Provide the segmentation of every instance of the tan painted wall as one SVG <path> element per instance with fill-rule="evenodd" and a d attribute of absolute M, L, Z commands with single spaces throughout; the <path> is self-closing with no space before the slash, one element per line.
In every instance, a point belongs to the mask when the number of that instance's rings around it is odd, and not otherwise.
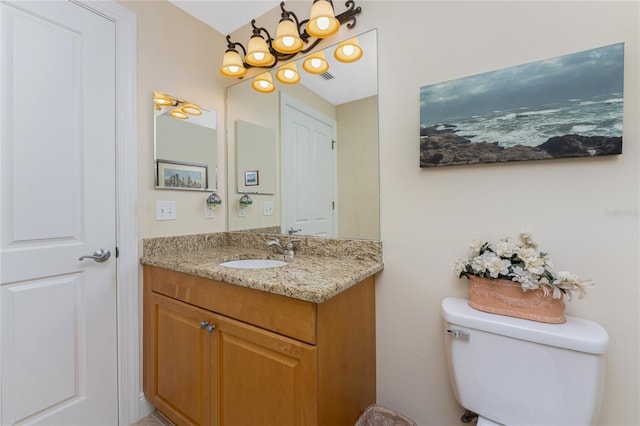
<path fill-rule="evenodd" d="M 435 2 L 367 1 L 357 29 L 378 28 L 381 184 L 381 218 L 385 268 L 377 280 L 378 402 L 400 410 L 422 425 L 458 425 L 461 412 L 450 390 L 445 364 L 440 302 L 446 296 L 465 296 L 468 282 L 456 279 L 451 271 L 452 261 L 467 254 L 467 244 L 474 238 L 494 239 L 530 229 L 543 249 L 551 253 L 558 270 L 569 270 L 596 282 L 587 299 L 568 303 L 567 313 L 598 321 L 609 331 L 611 341 L 606 367 L 607 380 L 599 425 L 633 425 L 638 423 L 640 393 L 639 386 L 640 282 L 639 269 L 639 209 L 640 69 L 640 6 L 639 2 L 451 1 Z M 625 41 L 624 122 L 623 156 L 488 165 L 464 166 L 420 170 L 418 161 L 419 90 L 421 86 L 606 45 Z"/>
<path fill-rule="evenodd" d="M 226 48 L 226 42 L 221 34 L 202 23 L 167 1 L 118 1 L 137 15 L 138 51 L 138 220 L 140 238 L 222 231 L 226 229 L 226 205 L 217 208 L 213 219 L 204 219 L 204 204 L 209 192 L 201 192 L 154 189 L 153 148 L 153 115 L 152 92 L 156 90 L 196 103 L 217 112 L 218 178 L 218 189 L 225 203 L 226 183 L 224 93 L 218 71 L 220 64 L 219 56 Z M 155 204 L 156 200 L 177 202 L 177 221 L 155 221 Z"/>
<path fill-rule="evenodd" d="M 351 238 L 380 239 L 379 207 L 378 138 L 378 96 L 373 96 L 356 101 L 343 104 L 336 107 L 336 114 L 339 125 L 337 142 L 338 156 L 338 179 L 340 184 L 338 188 L 338 211 L 339 235 Z"/>
<path fill-rule="evenodd" d="M 570 302 L 566 313 L 596 320 L 608 329 L 611 341 L 607 362 L 607 379 L 600 425 L 635 425 L 640 417 L 639 360 L 640 337 L 639 210 L 640 68 L 640 2 L 454 1 L 358 1 L 363 8 L 355 32 L 378 28 L 380 128 L 381 236 L 384 246 L 385 268 L 377 281 L 378 402 L 404 413 L 422 425 L 458 425 L 461 411 L 451 391 L 445 366 L 440 303 L 445 296 L 465 296 L 468 282 L 455 279 L 450 269 L 453 261 L 466 253 L 468 242 L 474 238 L 493 239 L 530 229 L 543 248 L 550 252 L 558 269 L 566 269 L 597 282 L 586 300 Z M 625 120 L 623 156 L 470 166 L 422 170 L 418 166 L 419 87 L 429 84 L 625 41 Z M 221 38 L 166 3 L 133 3 L 130 8 L 138 14 L 139 48 L 140 237 L 224 230 L 223 218 L 171 224 L 154 222 L 151 203 L 163 196 L 152 189 L 151 156 L 151 110 L 143 111 L 153 88 L 191 98 L 222 112 L 223 83 L 216 76 L 224 46 Z M 164 69 L 159 60 L 169 55 L 181 60 L 192 49 L 173 42 L 159 30 L 178 19 L 180 31 L 202 31 L 202 40 L 193 45 L 194 55 Z M 188 194 L 180 195 L 178 212 L 196 210 L 199 197 Z M 222 145 L 224 132 L 219 130 L 218 143 Z M 178 64 L 190 73 L 180 75 Z M 225 124 L 221 113 L 219 129 Z"/>

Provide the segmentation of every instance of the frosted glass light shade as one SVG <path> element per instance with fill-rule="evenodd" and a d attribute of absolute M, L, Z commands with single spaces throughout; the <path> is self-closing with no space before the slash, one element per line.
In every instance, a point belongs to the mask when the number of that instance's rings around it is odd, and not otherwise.
<path fill-rule="evenodd" d="M 165 94 L 158 92 L 154 92 L 154 101 L 155 105 L 161 106 L 165 106 L 172 105 L 174 101 L 171 97 Z"/>
<path fill-rule="evenodd" d="M 275 91 L 275 86 L 272 79 L 270 72 L 266 72 L 255 77 L 251 84 L 252 88 L 257 91 L 263 93 L 269 93 Z"/>
<path fill-rule="evenodd" d="M 267 66 L 273 64 L 275 60 L 274 56 L 270 52 L 267 44 L 265 40 L 260 36 L 255 36 L 255 35 L 251 37 L 248 46 L 248 51 L 245 59 L 248 64 L 255 66 Z"/>
<path fill-rule="evenodd" d="M 303 69 L 307 72 L 313 74 L 321 74 L 329 70 L 329 64 L 326 60 L 325 56 L 324 51 L 319 51 L 307 56 L 303 63 Z"/>
<path fill-rule="evenodd" d="M 277 80 L 283 83 L 288 84 L 293 84 L 297 83 L 300 79 L 300 75 L 298 71 L 297 66 L 295 62 L 292 62 L 287 64 L 280 67 L 276 73 Z"/>
<path fill-rule="evenodd" d="M 188 115 L 180 108 L 175 108 L 170 112 L 170 116 L 171 116 L 174 118 L 184 120 L 184 119 L 188 119 Z"/>
<path fill-rule="evenodd" d="M 334 56 L 337 60 L 341 62 L 348 63 L 354 62 L 360 59 L 363 54 L 363 49 L 359 46 L 357 37 L 355 37 L 340 43 L 334 52 Z"/>
<path fill-rule="evenodd" d="M 313 37 L 322 38 L 329 37 L 337 33 L 340 27 L 340 23 L 335 17 L 334 11 L 332 5 L 326 0 L 317 0 L 312 6 L 309 21 L 306 26 L 306 32 Z"/>
<path fill-rule="evenodd" d="M 220 70 L 221 74 L 228 77 L 240 77 L 244 75 L 247 71 L 244 67 L 242 60 L 238 52 L 234 50 L 229 50 L 225 52 L 223 59 L 223 64 Z"/>
<path fill-rule="evenodd" d="M 278 25 L 275 39 L 272 44 L 273 48 L 278 52 L 287 54 L 299 52 L 303 46 L 303 41 L 300 39 L 297 26 L 294 22 L 288 19 L 282 19 Z"/>
<path fill-rule="evenodd" d="M 190 115 L 201 115 L 202 113 L 200 109 L 196 105 L 192 104 L 186 104 L 182 107 L 182 111 Z"/>

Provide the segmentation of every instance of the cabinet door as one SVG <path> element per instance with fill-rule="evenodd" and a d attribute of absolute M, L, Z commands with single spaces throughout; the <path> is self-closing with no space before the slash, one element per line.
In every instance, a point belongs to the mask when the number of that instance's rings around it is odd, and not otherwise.
<path fill-rule="evenodd" d="M 225 317 L 215 316 L 216 331 L 212 335 L 212 348 L 217 359 L 217 366 L 212 376 L 214 399 L 219 405 L 212 407 L 214 420 L 219 426 L 240 426 L 255 425 L 266 426 L 311 425 L 317 424 L 317 364 L 315 347 Z"/>
<path fill-rule="evenodd" d="M 153 312 L 154 332 L 153 347 L 155 362 L 152 373 L 154 381 L 153 386 L 154 393 L 153 404 L 177 425 L 209 425 L 211 404 L 210 382 L 212 357 L 210 346 L 212 340 L 206 328 L 202 328 L 201 323 L 211 320 L 212 315 L 206 311 L 178 301 L 151 292 L 153 303 Z"/>

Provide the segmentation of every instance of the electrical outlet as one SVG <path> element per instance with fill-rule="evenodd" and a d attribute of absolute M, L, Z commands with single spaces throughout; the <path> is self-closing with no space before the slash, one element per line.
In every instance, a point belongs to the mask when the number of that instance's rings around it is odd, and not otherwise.
<path fill-rule="evenodd" d="M 273 203 L 271 202 L 264 202 L 263 207 L 263 215 L 266 216 L 271 216 L 274 214 L 273 207 Z"/>
<path fill-rule="evenodd" d="M 238 212 L 238 217 L 246 217 L 246 208 L 244 207 L 239 207 Z"/>
<path fill-rule="evenodd" d="M 155 216 L 157 221 L 168 220 L 176 220 L 176 201 L 156 201 L 156 212 Z"/>
<path fill-rule="evenodd" d="M 204 206 L 204 218 L 207 219 L 213 219 L 215 216 L 215 209 L 214 205 L 205 201 Z"/>

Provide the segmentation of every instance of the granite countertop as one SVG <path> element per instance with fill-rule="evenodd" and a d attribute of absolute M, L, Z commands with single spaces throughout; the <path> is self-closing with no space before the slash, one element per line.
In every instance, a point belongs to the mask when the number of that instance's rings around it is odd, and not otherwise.
<path fill-rule="evenodd" d="M 284 246 L 291 239 L 299 240 L 297 254 L 292 260 L 283 255 L 274 253 L 264 245 L 268 239 L 273 239 L 274 235 L 230 233 L 216 233 L 185 236 L 144 239 L 144 252 L 141 263 L 242 286 L 311 302 L 322 303 L 359 282 L 383 269 L 381 243 L 376 241 L 331 239 L 307 237 L 278 237 Z M 288 261 L 289 265 L 273 268 L 243 269 L 220 266 L 222 262 L 240 259 L 274 259 Z"/>

